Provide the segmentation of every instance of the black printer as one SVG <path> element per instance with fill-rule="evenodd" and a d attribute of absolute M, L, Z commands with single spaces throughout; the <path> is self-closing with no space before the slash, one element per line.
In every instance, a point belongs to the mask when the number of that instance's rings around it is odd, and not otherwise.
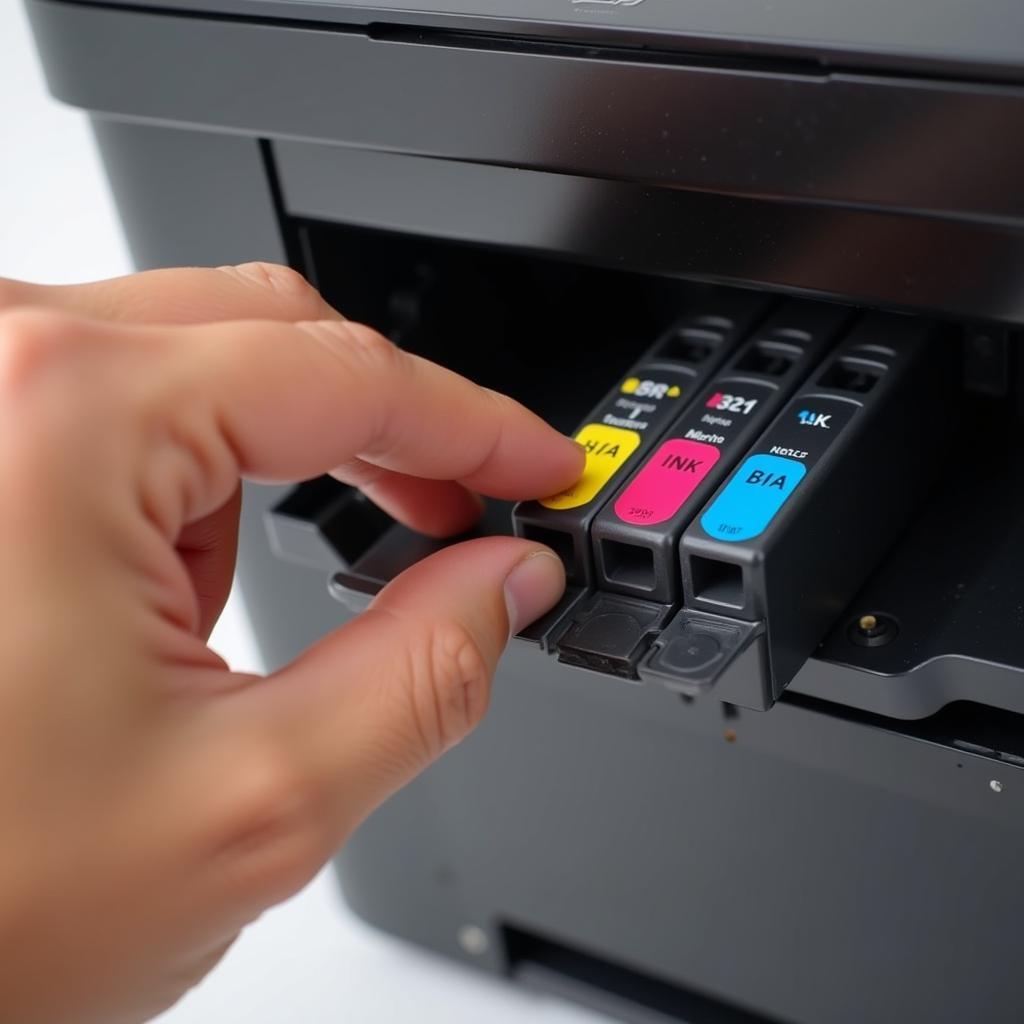
<path fill-rule="evenodd" d="M 1021 0 L 860 0 L 439 0 L 419 9 L 413 0 L 26 0 L 52 92 L 88 112 L 139 267 L 272 260 L 298 267 L 338 307 L 412 349 L 521 400 L 588 447 L 588 472 L 577 487 L 539 502 L 489 508 L 481 529 L 544 539 L 565 559 L 571 585 L 560 607 L 513 642 L 496 679 L 492 708 L 480 731 L 369 819 L 337 860 L 342 889 L 355 912 L 380 928 L 473 966 L 634 1021 L 700 1024 L 1014 1024 L 1024 1020 L 1024 982 L 1018 939 L 1024 914 L 1024 11 Z M 245 493 L 239 576 L 268 667 L 274 668 L 361 608 L 386 581 L 437 545 L 398 526 L 355 493 L 327 478 Z"/>

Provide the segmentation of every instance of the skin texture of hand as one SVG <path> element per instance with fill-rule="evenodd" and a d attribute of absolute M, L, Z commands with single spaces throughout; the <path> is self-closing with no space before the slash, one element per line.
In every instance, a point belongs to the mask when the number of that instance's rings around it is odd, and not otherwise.
<path fill-rule="evenodd" d="M 233 673 L 205 644 L 232 584 L 242 478 L 285 482 L 332 471 L 413 527 L 438 536 L 464 530 L 480 512 L 476 492 L 513 500 L 553 493 L 579 477 L 582 451 L 519 405 L 396 348 L 367 328 L 345 322 L 299 277 L 284 268 L 256 264 L 216 270 L 157 271 L 93 285 L 50 288 L 0 281 L 0 524 L 3 577 L 0 626 L 0 1021 L 115 1024 L 145 1020 L 172 1003 L 212 967 L 247 923 L 306 884 L 372 809 L 468 732 L 486 710 L 491 673 L 511 631 L 549 609 L 565 585 L 559 561 L 541 546 L 510 537 L 455 545 L 411 569 L 382 592 L 367 612 L 267 679 Z"/>

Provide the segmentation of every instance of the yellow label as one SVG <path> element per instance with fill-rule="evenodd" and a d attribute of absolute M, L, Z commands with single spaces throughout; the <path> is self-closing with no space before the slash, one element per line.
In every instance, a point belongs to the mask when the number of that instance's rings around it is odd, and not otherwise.
<path fill-rule="evenodd" d="M 572 487 L 540 502 L 543 506 L 553 509 L 569 509 L 581 506 L 592 500 L 638 447 L 641 440 L 640 434 L 634 431 L 595 423 L 585 425 L 577 434 L 575 440 L 586 448 L 587 454 L 583 475 Z"/>

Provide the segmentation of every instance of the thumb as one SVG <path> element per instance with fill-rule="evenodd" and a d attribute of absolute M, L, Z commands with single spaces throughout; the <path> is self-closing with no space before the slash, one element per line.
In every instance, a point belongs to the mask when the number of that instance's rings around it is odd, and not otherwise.
<path fill-rule="evenodd" d="M 477 725 L 488 705 L 491 676 L 510 635 L 551 608 L 564 592 L 564 572 L 559 558 L 542 546 L 512 537 L 491 537 L 452 546 L 413 566 L 389 585 L 359 618 L 337 630 L 266 681 L 235 692 L 230 698 L 235 726 L 254 725 L 271 764 L 286 765 L 290 788 L 289 806 L 304 809 L 292 826 L 305 830 L 325 859 L 373 809 Z"/>

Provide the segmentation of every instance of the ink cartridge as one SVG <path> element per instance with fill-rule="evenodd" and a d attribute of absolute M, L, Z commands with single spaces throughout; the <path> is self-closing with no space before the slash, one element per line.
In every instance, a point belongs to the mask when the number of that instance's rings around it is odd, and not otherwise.
<path fill-rule="evenodd" d="M 864 314 L 840 347 L 782 411 L 683 534 L 680 552 L 685 605 L 657 638 L 638 671 L 641 677 L 692 694 L 714 685 L 721 700 L 763 711 L 776 701 L 908 521 L 925 494 L 943 456 L 951 416 L 949 346 L 933 325 L 896 315 Z"/>
<path fill-rule="evenodd" d="M 589 529 L 614 480 L 645 455 L 677 413 L 691 402 L 705 381 L 767 308 L 767 299 L 754 293 L 712 292 L 664 334 L 597 405 L 573 436 L 588 451 L 583 475 L 572 487 L 546 499 L 519 503 L 512 514 L 515 534 L 550 545 L 562 558 L 570 585 L 587 586 L 592 582 Z"/>
<path fill-rule="evenodd" d="M 783 403 L 811 372 L 851 318 L 852 310 L 829 304 L 791 301 L 777 309 L 729 359 L 642 461 L 595 517 L 591 535 L 597 588 L 665 603 L 677 603 L 681 597 L 678 546 L 683 530 L 739 458 L 772 420 Z"/>

